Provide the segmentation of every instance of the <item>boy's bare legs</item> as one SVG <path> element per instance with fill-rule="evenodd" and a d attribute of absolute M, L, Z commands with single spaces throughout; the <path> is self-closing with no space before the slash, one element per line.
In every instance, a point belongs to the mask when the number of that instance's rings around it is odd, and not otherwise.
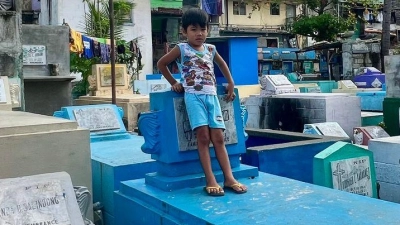
<path fill-rule="evenodd" d="M 247 190 L 247 187 L 243 185 L 237 186 L 231 186 L 238 183 L 239 183 L 233 176 L 228 156 L 227 151 L 225 147 L 224 138 L 222 129 L 216 129 L 210 128 L 209 131 L 212 143 L 213 143 L 215 151 L 216 156 L 224 175 L 224 186 L 226 186 L 231 187 L 237 191 L 243 191 Z"/>
<path fill-rule="evenodd" d="M 196 132 L 197 142 L 198 152 L 200 160 L 206 179 L 206 186 L 209 187 L 215 187 L 217 188 L 212 188 L 208 190 L 210 193 L 219 193 L 224 192 L 222 188 L 220 188 L 220 187 L 216 180 L 212 170 L 211 161 L 209 152 L 210 136 L 210 132 L 208 126 L 203 126 L 196 128 Z"/>

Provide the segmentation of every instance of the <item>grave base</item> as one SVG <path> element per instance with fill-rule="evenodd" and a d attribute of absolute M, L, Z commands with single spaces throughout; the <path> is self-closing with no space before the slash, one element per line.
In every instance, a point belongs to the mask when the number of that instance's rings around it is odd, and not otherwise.
<path fill-rule="evenodd" d="M 172 192 L 165 192 L 146 184 L 143 179 L 123 182 L 119 191 L 115 193 L 117 207 L 115 221 L 116 225 L 131 225 L 150 224 L 155 225 L 200 224 L 305 224 L 309 225 L 316 224 L 324 224 L 328 221 L 333 221 L 337 224 L 348 224 L 350 220 L 352 224 L 397 224 L 400 219 L 400 205 L 393 203 L 322 187 L 263 173 L 254 179 L 239 179 L 239 181 L 249 187 L 248 193 L 241 195 L 228 192 L 222 197 L 210 197 L 205 194 L 202 187 L 188 188 Z"/>
<path fill-rule="evenodd" d="M 386 128 L 387 133 L 391 136 L 396 136 L 400 134 L 399 121 L 400 98 L 385 98 L 383 102 L 383 108 L 384 120 Z"/>
<path fill-rule="evenodd" d="M 104 141 L 91 143 L 92 172 L 93 182 L 93 202 L 101 202 L 103 206 L 104 225 L 113 225 L 112 219 L 114 215 L 114 191 L 118 190 L 121 181 L 144 178 L 145 174 L 156 171 L 157 167 L 156 162 L 151 159 L 151 155 L 142 152 L 140 147 L 144 142 L 143 136 L 129 135 L 129 139 L 124 139 Z"/>
<path fill-rule="evenodd" d="M 376 126 L 380 123 L 384 121 L 383 118 L 383 113 L 381 112 L 366 112 L 362 111 L 361 114 L 361 126 Z"/>
<path fill-rule="evenodd" d="M 160 189 L 164 191 L 170 191 L 182 189 L 190 187 L 197 187 L 205 184 L 206 180 L 205 179 L 204 173 L 201 173 L 190 175 L 175 177 L 169 177 L 160 175 L 156 172 L 154 173 L 146 174 L 145 180 L 146 184 L 151 185 Z M 241 178 L 254 177 L 258 176 L 258 168 L 250 166 L 244 165 L 240 165 L 237 167 L 231 169 L 235 178 L 239 179 Z M 218 182 L 222 182 L 224 177 L 222 171 L 218 170 L 213 172 Z"/>

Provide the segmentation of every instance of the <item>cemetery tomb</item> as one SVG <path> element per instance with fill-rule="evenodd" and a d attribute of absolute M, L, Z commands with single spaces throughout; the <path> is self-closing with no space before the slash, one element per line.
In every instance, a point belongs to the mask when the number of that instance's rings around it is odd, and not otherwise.
<path fill-rule="evenodd" d="M 376 172 L 377 181 L 379 184 L 379 197 L 380 199 L 392 202 L 400 203 L 400 194 L 399 190 L 400 186 L 400 136 L 393 136 L 395 137 L 390 137 L 374 139 L 370 140 L 368 147 L 371 152 L 373 152 L 374 156 Z"/>
<path fill-rule="evenodd" d="M 362 111 L 361 114 L 361 121 L 362 126 L 376 126 L 380 123 L 384 121 L 383 117 L 383 113 L 381 112 L 372 112 Z"/>
<path fill-rule="evenodd" d="M 358 147 L 352 144 L 344 142 L 337 142 L 314 156 L 313 171 L 313 183 L 319 185 L 356 194 L 377 198 L 377 190 L 375 172 L 373 153 L 363 148 Z"/>
<path fill-rule="evenodd" d="M 148 95 L 134 94 L 129 85 L 131 82 L 126 70 L 126 65 L 122 64 L 116 64 L 116 104 L 124 110 L 124 119 L 128 130 L 133 131 L 137 126 L 138 115 L 140 112 L 147 111 L 149 106 L 149 99 Z M 97 64 L 92 67 L 93 74 L 88 77 L 90 96 L 81 96 L 75 100 L 74 105 L 85 105 L 106 104 L 111 103 L 112 99 L 111 86 L 111 65 Z"/>
<path fill-rule="evenodd" d="M 309 183 L 313 182 L 312 174 L 313 168 L 313 157 L 317 154 L 338 141 L 349 141 L 349 138 L 314 135 L 291 132 L 271 130 L 253 129 L 246 129 L 246 133 L 248 134 L 248 139 L 246 142 L 246 154 L 242 154 L 241 159 L 242 164 L 258 167 L 259 171 L 292 179 Z"/>
<path fill-rule="evenodd" d="M 389 136 L 383 128 L 379 126 L 368 126 L 364 127 L 358 127 L 354 128 L 354 135 L 353 139 L 355 144 L 364 145 L 368 146 L 368 144 L 371 139 L 375 139 L 380 138 L 389 137 Z"/>
<path fill-rule="evenodd" d="M 11 111 L 0 111 L 0 118 L 8 118 L 6 119 L 0 119 L 0 155 L 0 178 L 6 178 L 28 176 L 46 173 L 52 173 L 56 171 L 64 171 L 70 174 L 72 181 L 74 185 L 87 187 L 90 192 L 92 192 L 92 181 L 90 151 L 89 130 L 78 127 L 77 123 L 73 121 L 25 112 Z M 92 207 L 90 207 L 87 215 L 93 215 Z"/>
<path fill-rule="evenodd" d="M 52 224 L 67 225 L 85 225 L 80 209 L 76 200 L 74 189 L 69 174 L 62 172 L 52 173 L 36 175 L 14 178 L 0 179 L 0 224 L 16 225 L 35 224 L 48 225 Z"/>
<path fill-rule="evenodd" d="M 336 137 L 342 137 L 349 138 L 345 131 L 341 128 L 339 124 L 335 122 L 325 122 L 325 123 L 305 124 L 304 127 L 303 133 L 308 134 L 320 135 Z"/>
<path fill-rule="evenodd" d="M 260 79 L 261 89 L 262 89 L 260 94 L 263 96 L 274 95 L 285 93 L 290 93 L 299 92 L 299 90 L 295 89 L 295 88 L 285 75 L 263 75 Z"/>
<path fill-rule="evenodd" d="M 383 110 L 383 102 L 386 95 L 386 91 L 368 91 L 364 92 L 359 92 L 355 95 L 359 97 L 360 97 L 361 103 L 361 109 L 365 111 L 371 111 L 382 112 Z"/>
<path fill-rule="evenodd" d="M 350 80 L 342 80 L 338 81 L 338 89 L 334 89 L 333 88 L 332 93 L 347 93 L 353 95 L 358 95 L 358 93 L 371 92 L 378 92 L 382 90 L 381 88 L 359 88 Z"/>
<path fill-rule="evenodd" d="M 384 120 L 388 134 L 392 136 L 400 135 L 400 131 L 399 127 L 400 127 L 399 119 L 400 97 L 400 86 L 398 81 L 400 77 L 399 72 L 399 65 L 400 55 L 394 55 L 390 56 L 384 56 L 385 66 L 386 95 L 383 102 L 383 106 Z"/>
<path fill-rule="evenodd" d="M 178 94 L 171 91 L 165 92 L 157 92 L 149 94 L 153 100 L 150 104 L 152 111 L 141 114 L 139 121 L 139 127 L 146 141 L 142 147 L 142 151 L 151 155 L 157 162 L 158 171 L 155 173 L 147 174 L 145 178 L 147 184 L 166 191 L 170 191 L 195 186 L 203 185 L 203 181 L 204 177 L 202 168 L 198 160 L 197 145 L 196 137 L 190 126 L 187 116 L 182 94 Z M 232 169 L 237 176 L 242 177 L 258 176 L 257 168 L 241 165 L 239 160 L 240 154 L 245 152 L 245 134 L 243 126 L 242 110 L 239 104 L 239 99 L 236 97 L 234 103 L 224 101 L 225 93 L 225 87 L 218 85 L 218 91 L 221 107 L 226 128 L 224 135 L 227 151 L 228 151 Z M 211 162 L 214 170 L 218 171 L 218 178 L 221 179 L 220 168 L 213 151 L 211 151 Z M 169 133 L 168 138 L 162 134 Z M 238 96 L 237 89 L 235 89 L 236 95 Z"/>
<path fill-rule="evenodd" d="M 353 132 L 353 128 L 361 125 L 361 120 L 360 116 L 361 112 L 360 107 L 360 101 L 357 97 L 346 94 L 338 93 L 288 93 L 267 97 L 265 105 L 265 114 L 264 118 L 259 118 L 264 122 L 259 122 L 266 125 L 261 129 L 270 129 L 297 132 L 303 132 L 304 126 L 306 124 L 310 124 L 328 122 L 336 122 L 341 126 L 348 136 L 351 136 Z"/>
<path fill-rule="evenodd" d="M 101 105 L 71 106 L 62 108 L 61 110 L 54 113 L 55 116 L 72 120 L 77 121 L 80 126 L 90 130 L 92 169 L 93 185 L 94 183 L 93 194 L 93 202 L 98 202 L 102 204 L 102 212 L 105 225 L 113 225 L 115 216 L 114 191 L 119 189 L 121 181 L 143 178 L 148 173 L 156 171 L 156 165 L 154 160 L 152 160 L 150 155 L 142 152 L 140 147 L 144 142 L 143 137 L 128 133 L 124 126 L 122 119 L 123 113 L 122 108 L 109 104 L 103 104 Z"/>
<path fill-rule="evenodd" d="M 238 164 L 239 156 L 245 152 L 245 134 L 243 128 L 242 114 L 237 97 L 233 103 L 237 142 L 233 139 L 226 140 L 228 153 L 234 174 L 238 180 L 249 188 L 248 193 L 240 195 L 226 191 L 225 196 L 216 198 L 206 195 L 203 190 L 205 181 L 195 148 L 191 150 L 193 137 L 187 128 L 184 136 L 179 135 L 177 121 L 183 121 L 184 114 L 179 114 L 179 107 L 176 114 L 176 103 L 183 95 L 171 92 L 150 93 L 152 111 L 142 114 L 139 121 L 139 127 L 144 136 L 145 140 L 142 150 L 152 155 L 158 165 L 157 172 L 149 174 L 143 179 L 132 180 L 122 182 L 119 189 L 115 194 L 116 213 L 115 217 L 117 225 L 150 224 L 243 224 L 288 224 L 299 220 L 293 218 L 302 218 L 303 224 L 319 224 L 334 221 L 340 224 L 351 223 L 362 223 L 367 221 L 371 224 L 388 224 L 399 221 L 400 217 L 398 213 L 400 205 L 326 188 L 260 172 L 256 168 Z M 223 179 L 221 172 L 216 162 L 212 161 L 216 177 L 222 186 Z M 224 103 L 228 110 L 232 109 L 229 103 Z M 212 160 L 216 157 L 211 150 Z M 230 137 L 235 134 L 231 133 L 224 137 Z M 225 115 L 232 115 L 228 111 Z M 164 135 L 168 131 L 168 138 Z M 188 144 L 183 145 L 182 141 Z"/>

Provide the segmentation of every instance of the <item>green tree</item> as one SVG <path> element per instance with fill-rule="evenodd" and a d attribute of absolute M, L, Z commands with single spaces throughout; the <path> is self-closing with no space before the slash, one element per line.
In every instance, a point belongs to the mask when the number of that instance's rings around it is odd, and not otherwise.
<path fill-rule="evenodd" d="M 82 0 L 88 5 L 88 10 L 85 14 L 83 25 L 84 30 L 86 35 L 94 37 L 106 38 L 110 38 L 110 23 L 109 4 L 109 0 Z M 135 5 L 135 4 L 126 0 L 120 0 L 116 1 L 113 1 L 114 7 L 114 32 L 116 39 L 121 39 L 123 31 L 123 24 L 127 22 L 127 18 L 131 18 L 130 17 L 131 12 Z"/>
<path fill-rule="evenodd" d="M 110 38 L 110 25 L 109 2 L 108 0 L 82 0 L 88 5 L 88 10 L 85 14 L 83 24 L 84 35 L 99 38 Z M 87 79 L 92 73 L 92 65 L 101 63 L 101 59 L 97 58 L 88 59 L 79 57 L 78 53 L 71 53 L 70 58 L 70 71 L 76 73 L 81 73 L 83 79 L 75 85 L 73 90 L 74 96 L 84 95 L 87 93 L 89 85 Z M 135 5 L 135 4 L 127 0 L 117 0 L 113 2 L 114 6 L 114 32 L 117 43 L 125 45 L 125 49 L 129 49 L 129 45 L 126 41 L 122 40 L 123 28 L 124 23 L 131 22 L 126 20 L 130 17 L 131 12 Z M 128 72 L 131 76 L 131 78 L 139 73 L 143 66 L 139 68 L 133 66 L 133 63 L 138 57 L 128 52 L 124 54 L 117 54 L 116 61 L 118 63 L 122 63 L 127 64 Z"/>

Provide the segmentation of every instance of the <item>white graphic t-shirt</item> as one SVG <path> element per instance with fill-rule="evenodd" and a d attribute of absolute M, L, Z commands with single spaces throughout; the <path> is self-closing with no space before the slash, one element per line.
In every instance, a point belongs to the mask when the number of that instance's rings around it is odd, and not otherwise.
<path fill-rule="evenodd" d="M 181 73 L 181 82 L 184 88 L 187 93 L 203 94 L 216 95 L 216 81 L 214 71 L 214 65 L 213 63 L 216 50 L 215 46 L 210 44 L 204 44 L 204 51 L 201 52 L 194 49 L 187 43 L 178 44 L 181 54 L 180 62 L 177 62 Z"/>

